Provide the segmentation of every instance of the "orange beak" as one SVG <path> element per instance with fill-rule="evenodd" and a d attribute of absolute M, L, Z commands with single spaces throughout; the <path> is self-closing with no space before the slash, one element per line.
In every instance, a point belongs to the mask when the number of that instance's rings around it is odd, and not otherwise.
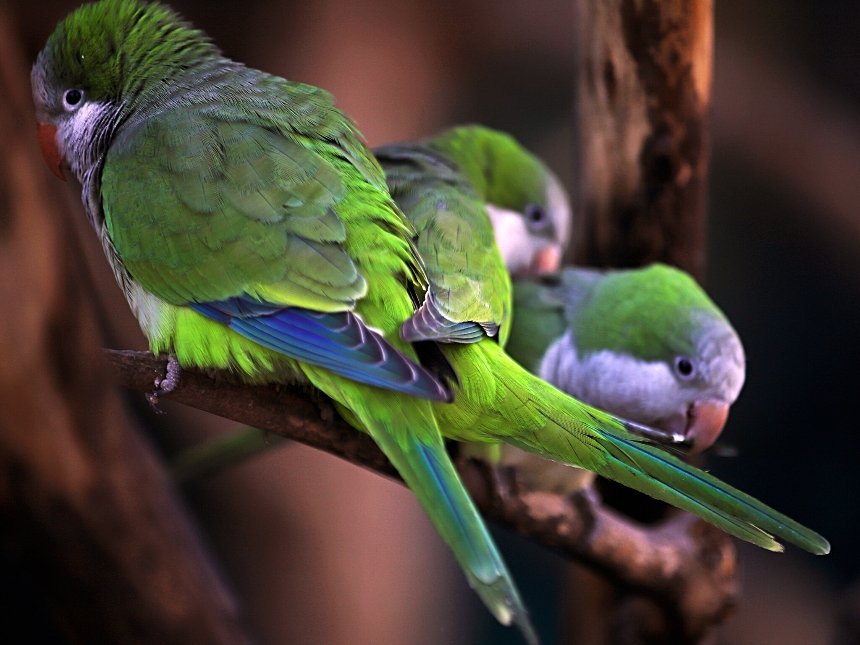
<path fill-rule="evenodd" d="M 558 270 L 561 265 L 562 253 L 560 245 L 549 245 L 539 250 L 533 258 L 529 270 L 529 275 L 540 275 L 554 272 Z"/>
<path fill-rule="evenodd" d="M 693 402 L 688 411 L 688 420 L 685 432 L 685 437 L 692 447 L 690 451 L 691 454 L 699 454 L 711 446 L 719 436 L 727 420 L 729 409 L 729 405 L 723 402 L 710 400 Z"/>
<path fill-rule="evenodd" d="M 37 128 L 38 138 L 41 150 L 46 163 L 51 171 L 61 180 L 66 181 L 62 166 L 63 160 L 58 147 L 56 139 L 57 127 L 47 123 L 38 123 Z"/>

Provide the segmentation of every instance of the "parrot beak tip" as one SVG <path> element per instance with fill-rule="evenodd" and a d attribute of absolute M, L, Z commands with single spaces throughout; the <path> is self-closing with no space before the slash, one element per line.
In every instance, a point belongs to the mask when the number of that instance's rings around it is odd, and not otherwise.
<path fill-rule="evenodd" d="M 57 128 L 52 124 L 39 122 L 37 125 L 38 138 L 43 157 L 50 170 L 61 180 L 66 181 L 65 175 L 63 171 L 63 160 L 56 139 Z"/>
<path fill-rule="evenodd" d="M 687 440 L 692 447 L 690 451 L 691 454 L 699 454 L 705 451 L 715 442 L 720 435 L 728 417 L 729 405 L 724 402 L 709 400 L 693 402 L 688 412 L 688 422 L 685 434 Z"/>
<path fill-rule="evenodd" d="M 558 271 L 561 265 L 562 255 L 562 251 L 560 246 L 556 244 L 552 244 L 541 248 L 535 255 L 531 262 L 530 271 L 530 275 L 541 275 L 551 273 Z"/>

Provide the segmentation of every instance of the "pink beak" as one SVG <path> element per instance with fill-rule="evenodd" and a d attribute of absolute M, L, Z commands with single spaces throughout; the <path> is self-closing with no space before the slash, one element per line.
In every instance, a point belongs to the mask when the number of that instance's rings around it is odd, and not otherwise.
<path fill-rule="evenodd" d="M 555 272 L 560 268 L 562 257 L 561 247 L 558 245 L 549 245 L 539 250 L 535 255 L 532 260 L 529 270 L 529 275 L 538 275 Z"/>
<path fill-rule="evenodd" d="M 698 454 L 704 451 L 712 445 L 720 435 L 728 417 L 729 405 L 724 402 L 708 400 L 694 402 L 688 410 L 686 428 L 684 434 L 691 447 L 690 454 Z"/>
<path fill-rule="evenodd" d="M 38 123 L 37 128 L 38 138 L 41 150 L 46 163 L 51 171 L 62 180 L 66 181 L 62 166 L 63 160 L 56 141 L 57 127 L 47 123 Z"/>

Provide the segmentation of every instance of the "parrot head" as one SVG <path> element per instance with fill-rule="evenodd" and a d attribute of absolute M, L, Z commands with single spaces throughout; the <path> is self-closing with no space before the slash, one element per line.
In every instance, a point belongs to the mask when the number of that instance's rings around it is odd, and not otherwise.
<path fill-rule="evenodd" d="M 64 168 L 69 168 L 80 179 L 102 156 L 116 127 L 130 116 L 136 106 L 145 104 L 164 82 L 177 72 L 177 61 L 187 62 L 218 51 L 203 34 L 186 24 L 170 9 L 163 5 L 132 0 L 102 0 L 80 7 L 58 24 L 40 53 L 31 71 L 31 81 L 36 113 L 38 138 L 43 155 L 50 169 L 61 179 L 65 179 Z"/>
<path fill-rule="evenodd" d="M 559 269 L 570 229 L 571 210 L 566 191 L 557 177 L 544 163 L 526 150 L 508 134 L 481 126 L 461 126 L 449 130 L 426 142 L 453 161 L 472 183 L 486 203 L 486 208 L 493 226 L 498 247 L 509 271 L 514 275 L 522 275 L 548 273 Z"/>
<path fill-rule="evenodd" d="M 694 454 L 708 448 L 719 436 L 745 379 L 745 354 L 739 337 L 722 312 L 688 274 L 668 266 L 656 264 L 639 270 L 601 272 L 568 268 L 556 277 L 550 293 L 565 310 L 568 331 L 548 347 L 540 366 L 541 376 L 588 403 L 629 419 L 683 436 Z M 528 314 L 515 303 L 516 319 Z"/>

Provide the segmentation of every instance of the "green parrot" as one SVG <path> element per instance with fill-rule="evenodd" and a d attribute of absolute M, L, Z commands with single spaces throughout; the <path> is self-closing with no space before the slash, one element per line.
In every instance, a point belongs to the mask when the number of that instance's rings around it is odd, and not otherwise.
<path fill-rule="evenodd" d="M 690 275 L 670 266 L 656 264 L 637 270 L 602 271 L 570 267 L 542 278 L 518 279 L 514 284 L 514 317 L 507 350 L 520 364 L 573 396 L 619 416 L 665 431 L 668 436 L 677 436 L 695 454 L 708 448 L 720 434 L 731 406 L 739 394 L 745 378 L 745 358 L 741 341 L 724 315 Z M 528 482 L 540 482 L 540 487 L 567 494 L 591 482 L 592 476 L 570 476 L 570 469 L 533 461 L 528 455 L 505 449 L 500 462 L 518 467 Z"/>
<path fill-rule="evenodd" d="M 455 335 L 448 328 L 449 340 L 478 340 L 501 333 L 502 346 L 510 329 L 511 287 L 506 265 L 512 273 L 527 274 L 557 270 L 567 238 L 571 218 L 568 196 L 557 177 L 538 159 L 506 133 L 473 124 L 449 129 L 422 144 L 394 144 L 376 148 L 373 152 L 385 170 L 390 188 L 418 231 L 417 245 L 425 260 L 438 291 L 442 289 L 456 294 L 445 301 L 459 309 L 445 314 L 466 321 Z M 175 462 L 174 475 L 182 481 L 221 469 L 282 442 L 263 431 L 248 428 L 209 440 L 180 454 Z M 429 196 L 443 189 L 446 208 L 436 208 Z M 469 180 L 450 159 L 472 168 Z M 402 333 L 409 338 L 414 321 L 409 321 Z M 487 443 L 480 443 L 474 454 L 484 454 Z M 443 270 L 447 266 L 460 266 L 458 271 Z M 505 243 L 497 247 L 496 241 L 504 238 Z M 496 230 L 488 224 L 488 215 Z"/>
<path fill-rule="evenodd" d="M 457 230 L 413 227 L 391 200 L 383 173 L 350 122 L 323 91 L 249 69 L 224 57 L 206 37 L 163 5 L 124 0 L 105 0 L 78 9 L 58 25 L 33 67 L 32 79 L 41 147 L 48 163 L 60 176 L 67 167 L 83 186 L 82 200 L 117 279 L 154 352 L 169 352 L 182 367 L 229 369 L 247 382 L 307 381 L 333 399 L 348 422 L 372 436 L 419 499 L 486 605 L 503 624 L 517 623 L 531 643 L 537 640 L 507 569 L 444 450 L 442 435 L 464 441 L 506 441 L 550 458 L 576 464 L 698 514 L 736 536 L 772 550 L 782 550 L 777 537 L 819 554 L 830 550 L 824 538 L 743 493 L 649 445 L 623 421 L 576 401 L 518 366 L 494 339 L 498 318 L 474 315 L 458 289 L 447 292 L 437 270 L 468 271 L 467 257 L 449 267 L 437 266 L 432 250 L 419 256 L 414 237 L 431 247 Z M 495 289 L 500 273 L 477 276 Z M 430 196 L 444 211 L 445 197 Z M 437 258 L 450 260 L 451 254 L 440 248 Z M 159 389 L 170 390 L 171 374 Z"/>
<path fill-rule="evenodd" d="M 418 251 L 425 263 L 431 287 L 421 308 L 401 329 L 401 336 L 410 341 L 439 340 L 448 343 L 475 343 L 491 337 L 504 347 L 510 328 L 511 296 L 510 274 L 552 271 L 559 266 L 571 219 L 568 198 L 559 180 L 542 162 L 507 134 L 480 125 L 454 127 L 424 142 L 386 145 L 373 151 L 383 167 L 391 193 L 416 230 Z M 480 343 L 484 352 L 496 352 L 491 343 Z M 445 354 L 451 362 L 457 357 Z"/>
<path fill-rule="evenodd" d="M 518 280 L 514 287 L 514 307 L 517 312 L 507 349 L 522 364 L 561 389 L 600 408 L 683 437 L 697 453 L 709 447 L 721 431 L 732 403 L 737 399 L 745 378 L 745 358 L 742 342 L 728 320 L 692 277 L 680 270 L 660 263 L 642 269 L 609 271 L 569 268 L 538 280 Z"/>
<path fill-rule="evenodd" d="M 452 400 L 451 386 L 433 369 L 420 365 L 414 347 L 399 337 L 399 326 L 413 314 L 427 287 L 427 277 L 412 241 L 415 232 L 390 199 L 383 173 L 350 120 L 338 110 L 327 92 L 254 70 L 225 58 L 210 40 L 164 5 L 128 0 L 106 0 L 81 7 L 59 23 L 31 70 L 40 144 L 48 165 L 61 177 L 68 168 L 82 185 L 82 201 L 118 282 L 154 353 L 169 352 L 173 366 L 229 369 L 247 383 L 307 381 L 332 398 L 347 421 L 371 435 L 413 491 L 456 556 L 473 588 L 501 623 L 519 625 L 529 643 L 538 641 L 509 573 L 447 455 L 432 403 Z M 155 392 L 164 393 L 176 384 L 174 367 Z"/>

